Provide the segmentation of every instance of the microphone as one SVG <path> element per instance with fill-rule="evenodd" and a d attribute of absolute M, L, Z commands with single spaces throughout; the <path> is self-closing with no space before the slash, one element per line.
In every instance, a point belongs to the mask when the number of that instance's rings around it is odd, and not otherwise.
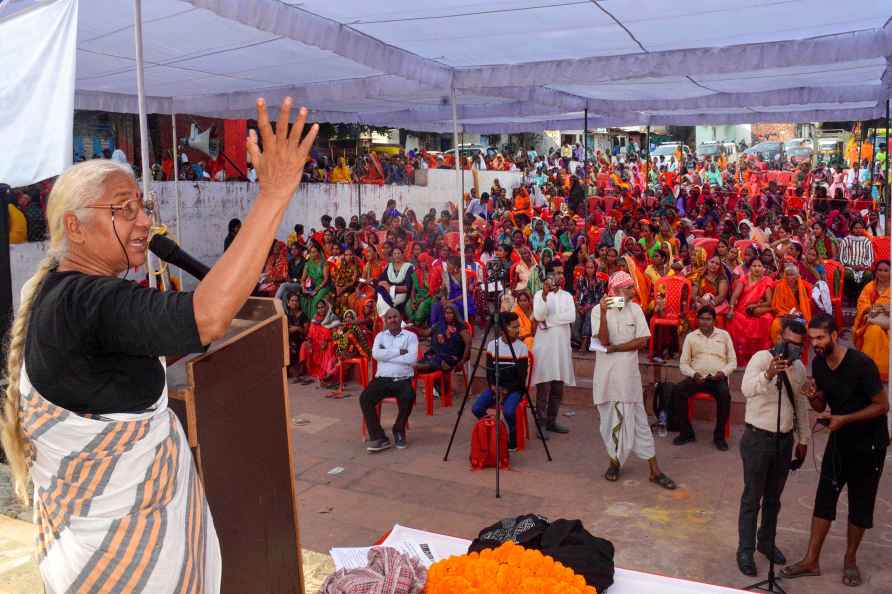
<path fill-rule="evenodd" d="M 151 239 L 148 246 L 150 251 L 163 261 L 176 266 L 199 280 L 203 279 L 210 269 L 205 265 L 191 256 L 180 248 L 177 243 L 165 236 L 156 234 Z"/>

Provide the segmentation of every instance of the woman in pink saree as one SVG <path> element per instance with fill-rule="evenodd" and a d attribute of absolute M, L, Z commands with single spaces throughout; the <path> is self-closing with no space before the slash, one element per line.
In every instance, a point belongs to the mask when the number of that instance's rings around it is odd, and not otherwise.
<path fill-rule="evenodd" d="M 748 270 L 737 283 L 730 301 L 730 310 L 727 315 L 727 329 L 731 336 L 739 363 L 744 365 L 753 354 L 770 346 L 770 329 L 773 318 L 771 305 L 773 281 L 766 273 L 765 265 L 757 258 L 750 262 Z"/>

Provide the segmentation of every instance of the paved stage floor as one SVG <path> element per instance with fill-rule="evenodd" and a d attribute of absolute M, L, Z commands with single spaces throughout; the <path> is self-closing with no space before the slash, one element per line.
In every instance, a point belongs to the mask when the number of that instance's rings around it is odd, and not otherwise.
<path fill-rule="evenodd" d="M 657 439 L 658 458 L 663 468 L 681 487 L 670 493 L 648 482 L 647 462 L 631 458 L 618 483 L 609 483 L 602 478 L 607 463 L 604 449 L 596 432 L 597 414 L 591 406 L 571 408 L 575 415 L 560 418 L 572 430 L 569 435 L 553 436 L 549 443 L 554 460 L 548 463 L 540 441 L 532 441 L 524 452 L 512 454 L 510 470 L 501 473 L 501 499 L 495 499 L 495 470 L 471 471 L 468 460 L 472 416 L 467 408 L 448 462 L 443 457 L 458 407 L 441 409 L 437 401 L 434 417 L 425 416 L 422 395 L 413 413 L 408 433 L 409 449 L 366 454 L 361 439 L 357 388 L 344 400 L 324 399 L 325 392 L 310 386 L 290 385 L 300 504 L 301 541 L 303 548 L 323 552 L 334 546 L 365 546 L 397 523 L 472 539 L 481 528 L 507 516 L 533 512 L 552 518 L 580 518 L 593 534 L 609 539 L 616 545 L 618 566 L 739 588 L 755 581 L 739 573 L 735 561 L 739 499 L 742 489 L 742 470 L 738 447 L 742 425 L 733 426 L 730 451 L 722 453 L 713 448 L 711 423 L 697 422 L 698 442 L 679 447 L 671 445 L 672 436 Z M 792 562 L 803 556 L 807 542 L 811 510 L 825 439 L 819 435 L 814 460 L 811 451 L 805 467 L 790 476 L 783 500 L 777 544 Z M 866 584 L 855 590 L 872 594 L 892 594 L 892 479 L 887 465 L 876 509 L 876 527 L 867 533 L 858 559 Z M 844 521 L 835 523 L 821 559 L 824 576 L 790 581 L 783 584 L 789 594 L 849 592 L 841 583 L 842 559 L 845 547 L 846 492 L 842 493 L 839 516 Z M 761 579 L 767 575 L 768 560 L 756 554 Z M 392 421 L 396 407 L 384 406 L 385 429 Z"/>

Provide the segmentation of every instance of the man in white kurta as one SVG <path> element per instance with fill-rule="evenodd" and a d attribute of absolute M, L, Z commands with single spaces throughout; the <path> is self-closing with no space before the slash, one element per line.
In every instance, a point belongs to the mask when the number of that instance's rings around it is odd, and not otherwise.
<path fill-rule="evenodd" d="M 660 471 L 656 461 L 655 446 L 644 404 L 642 383 L 638 360 L 638 351 L 647 345 L 650 334 L 647 322 L 640 306 L 632 301 L 634 294 L 634 281 L 627 273 L 620 271 L 611 276 L 608 286 L 608 295 L 625 297 L 624 308 L 607 308 L 607 296 L 591 310 L 592 335 L 598 338 L 608 352 L 597 352 L 593 380 L 593 400 L 600 417 L 600 431 L 611 463 L 604 477 L 611 482 L 618 480 L 620 471 L 631 452 L 640 458 L 649 461 L 651 473 L 650 480 L 667 489 L 675 489 L 675 483 Z"/>
<path fill-rule="evenodd" d="M 563 290 L 564 278 L 563 268 L 559 265 L 555 265 L 544 282 L 543 288 L 535 294 L 533 302 L 533 316 L 538 323 L 533 348 L 534 364 L 531 381 L 536 385 L 536 414 L 540 421 L 544 423 L 546 430 L 557 433 L 568 433 L 568 429 L 556 422 L 562 397 L 564 385 L 576 386 L 572 357 L 571 328 L 576 318 L 576 308 L 572 295 Z"/>

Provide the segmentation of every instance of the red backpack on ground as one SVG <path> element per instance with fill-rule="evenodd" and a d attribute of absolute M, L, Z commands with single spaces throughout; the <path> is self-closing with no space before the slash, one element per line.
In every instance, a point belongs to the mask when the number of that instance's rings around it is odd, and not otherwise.
<path fill-rule="evenodd" d="M 499 448 L 496 447 L 496 421 L 494 417 L 486 416 L 477 421 L 472 431 L 470 461 L 473 470 L 496 466 L 497 448 L 499 452 L 500 468 L 505 469 L 509 468 L 508 436 L 508 429 L 504 421 L 500 420 L 501 426 L 499 438 Z"/>

